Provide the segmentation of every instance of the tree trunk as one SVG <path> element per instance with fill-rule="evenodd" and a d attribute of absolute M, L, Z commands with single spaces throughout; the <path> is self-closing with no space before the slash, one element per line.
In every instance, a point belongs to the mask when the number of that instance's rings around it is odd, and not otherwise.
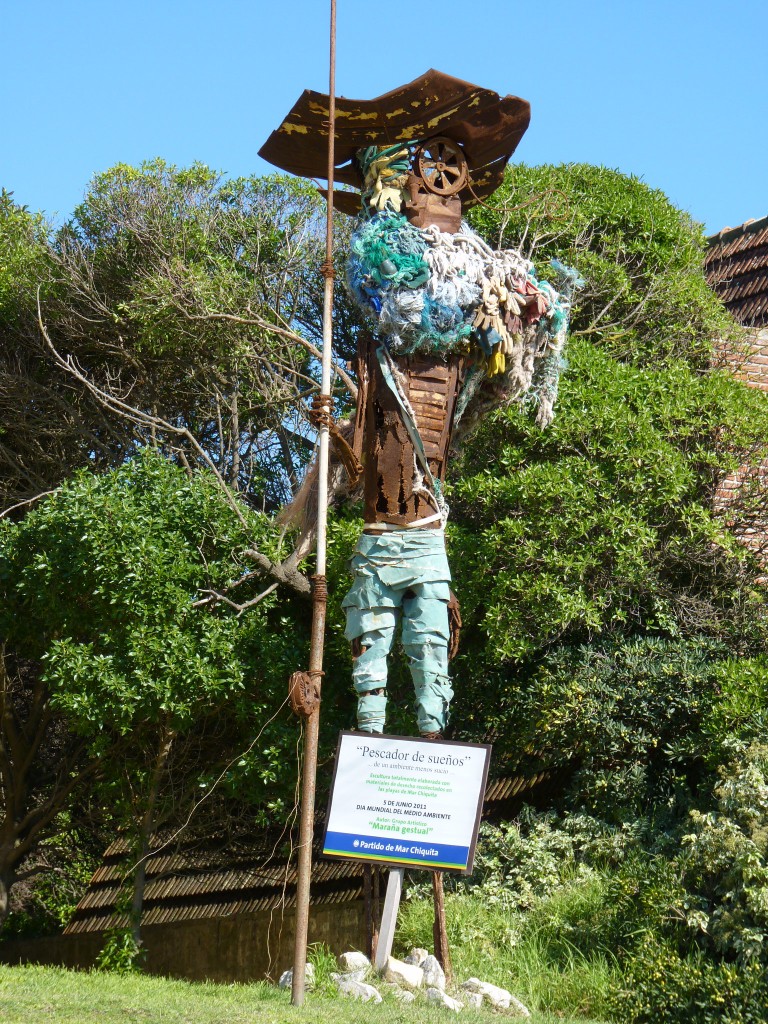
<path fill-rule="evenodd" d="M 9 912 L 9 897 L 12 881 L 4 872 L 0 872 L 0 927 L 2 926 Z"/>
<path fill-rule="evenodd" d="M 141 947 L 141 924 L 146 876 L 146 866 L 151 847 L 151 837 L 155 827 L 155 812 L 162 774 L 168 759 L 176 733 L 169 727 L 165 727 L 161 734 L 158 750 L 152 772 L 145 810 L 140 824 L 137 861 L 134 873 L 132 901 L 130 915 L 130 927 L 132 937 L 137 947 Z"/>
<path fill-rule="evenodd" d="M 231 466 L 230 485 L 234 490 L 239 491 L 240 455 L 240 429 L 237 384 L 231 398 L 231 418 L 230 435 L 231 457 L 232 461 Z"/>

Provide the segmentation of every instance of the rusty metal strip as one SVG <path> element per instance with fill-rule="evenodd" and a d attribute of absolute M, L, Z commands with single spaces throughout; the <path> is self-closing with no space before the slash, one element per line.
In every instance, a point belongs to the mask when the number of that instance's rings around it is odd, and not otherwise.
<path fill-rule="evenodd" d="M 466 208 L 496 189 L 503 178 L 504 168 L 527 128 L 530 118 L 530 105 L 516 96 L 504 96 L 432 69 L 410 83 L 372 100 L 354 100 L 336 97 L 334 177 L 338 182 L 360 188 L 360 176 L 354 160 L 356 150 L 372 145 L 384 146 L 448 135 L 463 147 L 470 169 L 470 186 L 461 191 L 461 201 Z M 327 163 L 330 96 L 306 90 L 299 98 L 278 129 L 272 133 L 259 152 L 263 159 L 298 176 L 320 179 L 331 177 Z M 346 213 L 345 201 L 333 200 Z"/>

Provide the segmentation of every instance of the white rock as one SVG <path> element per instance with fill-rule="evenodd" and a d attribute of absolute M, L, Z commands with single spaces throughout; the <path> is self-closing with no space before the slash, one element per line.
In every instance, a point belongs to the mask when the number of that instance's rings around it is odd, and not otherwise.
<path fill-rule="evenodd" d="M 513 995 L 511 997 L 509 1010 L 511 1011 L 512 1015 L 527 1018 L 531 1016 L 530 1010 L 519 1000 Z"/>
<path fill-rule="evenodd" d="M 531 1017 L 530 1012 L 526 1006 L 506 990 L 475 978 L 470 978 L 461 987 L 467 991 L 481 993 L 496 1009 L 510 1009 L 514 1015 L 522 1017 Z"/>
<path fill-rule="evenodd" d="M 382 997 L 378 991 L 374 986 L 358 981 L 352 979 L 347 975 L 333 974 L 332 976 L 336 983 L 338 990 L 341 995 L 356 999 L 365 1002 L 371 1001 L 374 1003 L 378 1003 L 382 1002 Z"/>
<path fill-rule="evenodd" d="M 315 969 L 312 963 L 305 964 L 305 985 L 308 989 L 314 987 L 315 981 Z M 291 988 L 293 979 L 293 968 L 283 971 L 278 983 L 280 988 Z"/>
<path fill-rule="evenodd" d="M 370 969 L 358 969 L 360 970 L 349 971 L 338 974 L 332 972 L 331 976 L 334 980 L 338 977 L 342 977 L 350 981 L 363 982 L 367 980 L 370 974 Z"/>
<path fill-rule="evenodd" d="M 403 962 L 389 956 L 384 974 L 385 980 L 398 985 L 403 988 L 414 991 L 420 988 L 423 984 L 424 974 L 421 967 Z"/>
<path fill-rule="evenodd" d="M 424 976 L 423 983 L 425 987 L 435 988 L 445 992 L 446 982 L 445 975 L 442 967 L 436 957 L 429 954 L 422 963 L 421 967 Z"/>
<path fill-rule="evenodd" d="M 414 947 L 404 961 L 406 963 L 421 966 L 425 960 L 429 955 L 427 950 L 419 947 Z"/>
<path fill-rule="evenodd" d="M 477 992 L 466 991 L 463 995 L 465 1004 L 474 1008 L 480 1008 L 483 1004 L 484 998 L 481 993 Z"/>
<path fill-rule="evenodd" d="M 407 1004 L 415 1002 L 416 997 L 415 993 L 401 988 L 398 986 L 393 986 L 392 993 L 395 999 L 402 1003 Z"/>
<path fill-rule="evenodd" d="M 426 998 L 431 1003 L 442 1006 L 455 1012 L 459 1012 L 464 1008 L 463 1003 L 449 996 L 443 991 L 439 989 L 430 987 L 426 989 Z"/>
<path fill-rule="evenodd" d="M 352 951 L 341 954 L 337 959 L 340 970 L 344 973 L 356 972 L 369 970 L 371 966 L 369 959 L 363 953 L 355 951 Z"/>

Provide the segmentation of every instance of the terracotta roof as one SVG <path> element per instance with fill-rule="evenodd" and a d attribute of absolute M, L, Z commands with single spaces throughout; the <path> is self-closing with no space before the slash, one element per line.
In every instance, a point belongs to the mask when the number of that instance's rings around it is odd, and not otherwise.
<path fill-rule="evenodd" d="M 146 882 L 142 924 L 147 925 L 257 913 L 294 905 L 296 889 L 296 860 L 285 855 L 288 833 L 265 832 L 203 841 L 180 842 L 164 848 L 157 838 L 158 852 L 150 855 L 146 863 Z M 128 847 L 122 838 L 110 844 L 64 934 L 91 932 L 129 925 L 128 916 L 115 910 L 125 876 Z M 359 862 L 321 859 L 320 848 L 324 827 L 324 811 L 316 813 L 311 892 L 312 905 L 344 903 L 363 897 L 363 865 Z M 541 771 L 534 775 L 499 778 L 488 783 L 482 816 L 492 819 L 514 817 L 524 800 L 534 802 L 562 785 L 562 771 Z"/>
<path fill-rule="evenodd" d="M 747 327 L 768 327 L 768 216 L 758 220 L 751 220 L 735 228 L 726 228 L 708 239 L 709 247 L 705 261 L 705 269 L 709 283 L 738 322 Z"/>
<path fill-rule="evenodd" d="M 286 836 L 276 835 L 244 836 L 200 845 L 192 843 L 160 850 L 147 859 L 147 873 L 142 920 L 143 925 L 253 913 L 295 904 L 296 867 L 278 847 L 285 843 Z M 89 886 L 64 934 L 73 934 L 128 926 L 128 915 L 116 913 L 116 903 L 125 878 L 127 846 L 120 838 L 106 849 L 102 864 L 93 875 Z M 362 898 L 362 868 L 355 862 L 314 860 L 312 875 L 312 903 L 317 904 L 344 902 Z"/>

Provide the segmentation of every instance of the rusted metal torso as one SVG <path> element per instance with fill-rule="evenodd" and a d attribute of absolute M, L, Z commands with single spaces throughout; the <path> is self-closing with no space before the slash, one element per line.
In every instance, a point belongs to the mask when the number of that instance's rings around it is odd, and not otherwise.
<path fill-rule="evenodd" d="M 362 385 L 358 413 L 358 431 L 362 436 L 364 472 L 365 523 L 385 522 L 402 526 L 433 515 L 437 510 L 435 502 L 418 489 L 420 473 L 414 471 L 414 449 L 399 404 L 384 379 L 374 351 L 371 346 L 359 364 Z M 462 357 L 455 357 L 446 361 L 430 356 L 412 356 L 395 359 L 404 391 L 412 408 L 433 476 L 440 481 L 444 479 L 456 399 L 462 375 Z M 439 520 L 431 525 L 439 527 Z"/>

